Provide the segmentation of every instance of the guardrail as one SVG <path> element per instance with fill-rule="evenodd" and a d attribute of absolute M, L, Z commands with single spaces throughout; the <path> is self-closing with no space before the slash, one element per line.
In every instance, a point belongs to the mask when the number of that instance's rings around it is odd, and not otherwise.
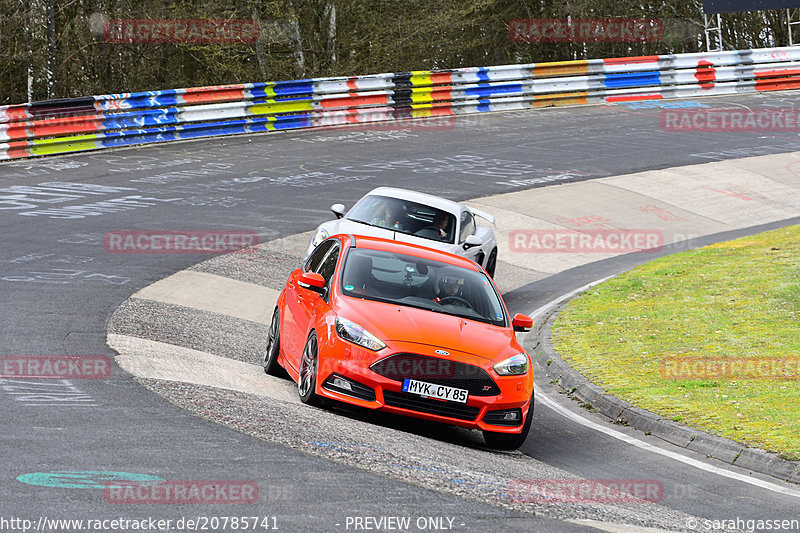
<path fill-rule="evenodd" d="M 0 160 L 67 153 L 113 147 L 202 137 L 424 117 L 432 117 L 566 105 L 588 104 L 796 89 L 800 88 L 800 47 L 587 60 L 382 74 L 360 76 L 242 84 L 118 94 L 54 100 L 0 107 Z"/>

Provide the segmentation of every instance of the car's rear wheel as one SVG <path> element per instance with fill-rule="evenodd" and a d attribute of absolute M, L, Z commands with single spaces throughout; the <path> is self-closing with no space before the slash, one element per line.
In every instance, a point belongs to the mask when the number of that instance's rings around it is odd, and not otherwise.
<path fill-rule="evenodd" d="M 316 332 L 312 331 L 308 338 L 302 354 L 299 371 L 298 384 L 298 391 L 301 401 L 306 404 L 313 405 L 321 405 L 321 398 L 315 392 L 317 376 L 318 362 L 318 342 Z"/>
<path fill-rule="evenodd" d="M 267 345 L 265 351 L 263 362 L 263 366 L 265 373 L 276 376 L 283 375 L 278 360 L 278 356 L 280 348 L 280 324 L 278 307 L 276 307 L 273 315 L 268 333 Z"/>
<path fill-rule="evenodd" d="M 496 268 L 497 254 L 497 248 L 493 248 L 487 260 L 485 269 L 490 276 L 490 277 L 494 278 Z"/>
<path fill-rule="evenodd" d="M 522 430 L 519 434 L 512 434 L 487 431 L 483 431 L 484 439 L 488 447 L 500 450 L 515 450 L 522 446 L 528 435 L 533 417 L 533 396 L 531 402 Z"/>

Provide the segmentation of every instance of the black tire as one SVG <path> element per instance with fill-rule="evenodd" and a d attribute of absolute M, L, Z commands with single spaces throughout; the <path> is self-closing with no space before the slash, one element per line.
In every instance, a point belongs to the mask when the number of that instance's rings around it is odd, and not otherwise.
<path fill-rule="evenodd" d="M 531 425 L 533 417 L 533 396 L 530 407 L 525 421 L 523 425 L 522 430 L 519 434 L 511 434 L 487 431 L 483 431 L 484 439 L 488 447 L 500 450 L 515 450 L 522 446 L 528 435 Z"/>
<path fill-rule="evenodd" d="M 497 248 L 494 248 L 491 252 L 487 260 L 485 269 L 492 279 L 494 277 L 496 268 L 497 254 Z"/>
<path fill-rule="evenodd" d="M 278 307 L 275 308 L 268 333 L 267 345 L 265 350 L 263 362 L 262 363 L 265 373 L 275 376 L 283 376 L 285 372 L 280 366 L 278 362 L 278 356 L 280 348 L 280 324 Z"/>
<path fill-rule="evenodd" d="M 321 399 L 315 392 L 317 378 L 318 362 L 318 342 L 316 332 L 312 331 L 308 338 L 301 358 L 298 379 L 298 391 L 301 402 L 309 405 L 320 406 L 322 403 Z"/>

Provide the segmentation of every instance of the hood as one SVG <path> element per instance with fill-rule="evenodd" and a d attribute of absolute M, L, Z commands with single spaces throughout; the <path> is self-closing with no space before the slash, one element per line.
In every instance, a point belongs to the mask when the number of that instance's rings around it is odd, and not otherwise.
<path fill-rule="evenodd" d="M 450 243 L 438 241 L 388 229 L 351 221 L 347 219 L 341 219 L 323 224 L 323 227 L 328 231 L 329 235 L 342 234 L 349 234 L 376 237 L 408 243 L 430 248 L 449 250 Z"/>
<path fill-rule="evenodd" d="M 343 219 L 328 221 L 321 224 L 312 234 L 312 239 L 309 243 L 306 252 L 306 259 L 315 248 L 313 238 L 319 230 L 325 229 L 328 236 L 340 234 L 349 234 L 376 237 L 392 240 L 394 239 L 395 232 L 388 229 L 372 226 Z"/>
<path fill-rule="evenodd" d="M 362 235 L 390 239 L 394 238 L 395 232 L 389 229 L 351 221 L 347 219 L 332 221 L 330 228 L 326 228 L 331 235 L 342 233 L 347 234 Z"/>
<path fill-rule="evenodd" d="M 338 314 L 359 324 L 388 344 L 393 341 L 422 344 L 442 349 L 463 352 L 489 360 L 498 361 L 523 350 L 515 350 L 511 343 L 517 341 L 511 329 L 440 313 L 393 304 L 339 296 Z"/>

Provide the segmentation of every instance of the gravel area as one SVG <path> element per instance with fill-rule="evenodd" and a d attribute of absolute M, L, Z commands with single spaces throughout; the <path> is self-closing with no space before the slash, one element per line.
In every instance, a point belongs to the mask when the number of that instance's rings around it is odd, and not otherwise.
<path fill-rule="evenodd" d="M 107 326 L 107 333 L 132 336 L 181 346 L 249 363 L 260 364 L 263 358 L 263 351 L 266 345 L 268 326 L 228 316 L 176 305 L 136 298 L 129 298 L 112 315 Z"/>
<path fill-rule="evenodd" d="M 302 261 L 294 255 L 274 251 L 265 246 L 261 246 L 246 251 L 218 256 L 195 265 L 189 269 L 196 271 L 219 275 L 241 281 L 263 286 L 277 290 L 282 290 L 291 272 L 302 265 Z"/>
<path fill-rule="evenodd" d="M 406 430 L 398 429 L 398 417 L 334 406 L 328 409 L 321 409 L 279 401 L 272 398 L 189 384 L 149 379 L 138 379 L 148 388 L 179 406 L 210 420 L 250 435 L 335 461 L 438 491 L 544 517 L 563 519 L 586 519 L 673 531 L 682 531 L 690 515 L 651 503 L 599 504 L 547 504 L 514 502 L 510 496 L 514 480 L 535 479 L 561 480 L 576 479 L 573 475 L 517 452 L 500 452 L 483 448 L 482 438 L 478 432 L 454 428 L 445 428 L 419 421 L 405 422 Z"/>

